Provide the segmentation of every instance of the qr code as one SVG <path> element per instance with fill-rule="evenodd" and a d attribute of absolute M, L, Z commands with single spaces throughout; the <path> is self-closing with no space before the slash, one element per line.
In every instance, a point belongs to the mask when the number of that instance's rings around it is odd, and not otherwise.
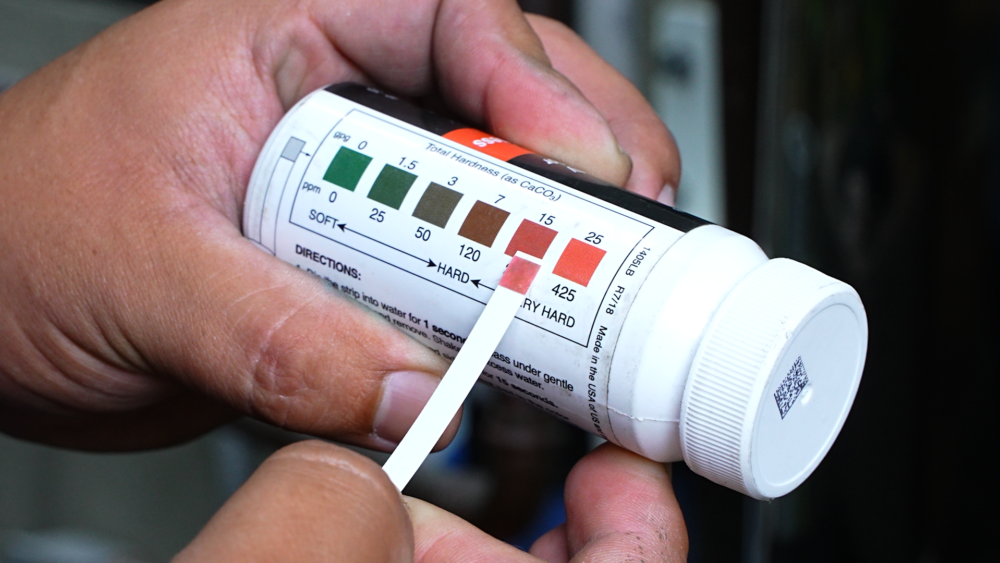
<path fill-rule="evenodd" d="M 809 383 L 808 375 L 804 366 L 801 356 L 796 359 L 787 375 L 773 395 L 775 399 L 782 419 L 783 420 L 803 390 Z"/>

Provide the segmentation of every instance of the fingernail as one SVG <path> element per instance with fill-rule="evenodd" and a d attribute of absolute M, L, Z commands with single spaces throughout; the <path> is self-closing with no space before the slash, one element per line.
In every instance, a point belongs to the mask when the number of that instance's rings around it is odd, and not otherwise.
<path fill-rule="evenodd" d="M 615 137 L 615 142 L 617 151 L 628 159 L 631 166 L 631 157 L 625 149 Z M 610 124 L 608 126 L 610 129 Z"/>
<path fill-rule="evenodd" d="M 439 378 L 424 372 L 408 371 L 390 374 L 386 380 L 381 402 L 375 416 L 374 431 L 379 438 L 395 443 L 401 441 L 439 384 Z"/>
<path fill-rule="evenodd" d="M 627 161 L 627 171 L 626 182 L 631 175 L 634 168 L 634 162 L 632 158 L 628 153 L 616 139 L 616 143 L 618 151 Z"/>
<path fill-rule="evenodd" d="M 674 207 L 676 199 L 676 188 L 667 182 L 663 187 L 657 197 L 658 202 Z"/>

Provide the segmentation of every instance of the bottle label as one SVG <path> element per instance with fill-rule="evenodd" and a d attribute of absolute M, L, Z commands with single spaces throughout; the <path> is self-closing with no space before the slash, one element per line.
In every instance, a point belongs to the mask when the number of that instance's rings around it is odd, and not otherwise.
<path fill-rule="evenodd" d="M 383 94 L 352 85 L 354 96 L 373 96 L 365 105 L 322 90 L 301 101 L 278 126 L 258 160 L 248 190 L 243 233 L 273 255 L 326 280 L 331 289 L 368 306 L 392 325 L 451 360 L 458 353 L 516 251 L 522 251 L 540 260 L 542 267 L 510 327 L 481 376 L 481 381 L 616 443 L 607 413 L 609 371 L 619 333 L 633 300 L 655 263 L 684 232 L 705 222 L 609 186 L 579 172 L 480 131 L 428 114 Z"/>

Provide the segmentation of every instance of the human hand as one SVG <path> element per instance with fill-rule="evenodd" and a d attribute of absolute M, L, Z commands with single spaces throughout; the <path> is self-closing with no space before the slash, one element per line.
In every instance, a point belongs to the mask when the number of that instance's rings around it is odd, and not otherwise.
<path fill-rule="evenodd" d="M 330 294 L 317 279 L 258 251 L 239 234 L 243 197 L 256 155 L 284 111 L 303 95 L 328 83 L 350 80 L 374 84 L 404 96 L 438 100 L 464 118 L 514 142 L 650 196 L 678 179 L 677 155 L 669 134 L 637 91 L 560 25 L 534 17 L 528 22 L 512 0 L 329 1 L 229 0 L 166 0 L 116 25 L 0 96 L 0 336 L 0 430 L 26 438 L 93 450 L 152 447 L 188 439 L 241 412 L 291 429 L 385 450 L 399 441 L 431 393 L 446 365 L 435 355 L 354 304 Z"/>
<path fill-rule="evenodd" d="M 527 554 L 493 538 L 459 518 L 414 498 L 401 498 L 383 472 L 368 459 L 338 447 L 318 442 L 304 442 L 285 448 L 270 458 L 213 518 L 197 538 L 175 559 L 175 563 L 194 563 L 202 561 L 332 561 L 345 562 L 408 561 L 441 563 L 483 561 L 496 562 L 639 561 L 656 562 L 685 561 L 687 549 L 686 529 L 664 467 L 608 443 L 581 459 L 569 475 L 565 491 L 567 522 L 542 536 Z"/>

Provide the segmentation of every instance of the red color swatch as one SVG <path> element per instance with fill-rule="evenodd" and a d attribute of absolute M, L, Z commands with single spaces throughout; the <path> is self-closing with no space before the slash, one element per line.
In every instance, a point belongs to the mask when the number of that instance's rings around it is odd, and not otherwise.
<path fill-rule="evenodd" d="M 506 249 L 505 254 L 513 257 L 518 250 L 537 258 L 542 259 L 557 234 L 556 231 L 525 219 L 521 223 Z"/>
<path fill-rule="evenodd" d="M 573 238 L 569 243 L 554 268 L 553 273 L 566 279 L 586 287 L 607 251 Z"/>
<path fill-rule="evenodd" d="M 510 262 L 501 278 L 499 285 L 523 295 L 527 292 L 540 268 L 539 264 L 515 256 Z"/>

